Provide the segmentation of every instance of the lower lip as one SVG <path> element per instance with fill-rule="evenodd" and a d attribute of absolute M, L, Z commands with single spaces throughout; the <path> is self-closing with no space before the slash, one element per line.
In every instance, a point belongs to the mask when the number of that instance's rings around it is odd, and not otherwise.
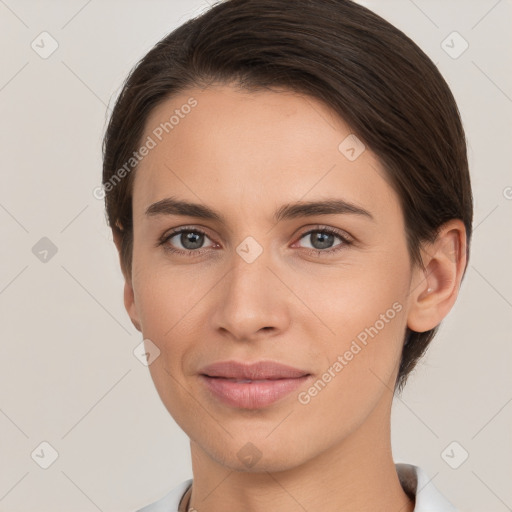
<path fill-rule="evenodd" d="M 222 378 L 217 378 L 201 375 L 201 378 L 211 392 L 224 403 L 234 407 L 248 409 L 256 409 L 268 406 L 294 391 L 308 379 L 311 375 L 307 375 L 299 378 L 290 378 L 271 380 L 257 380 L 250 382 L 243 382 Z"/>

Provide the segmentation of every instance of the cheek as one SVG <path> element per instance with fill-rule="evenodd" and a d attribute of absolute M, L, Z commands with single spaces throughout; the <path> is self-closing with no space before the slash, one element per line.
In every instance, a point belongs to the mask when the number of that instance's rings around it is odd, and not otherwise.
<path fill-rule="evenodd" d="M 142 333 L 145 339 L 150 339 L 160 349 L 160 355 L 150 367 L 150 371 L 157 387 L 160 385 L 170 391 L 180 386 L 172 377 L 177 378 L 186 374 L 190 364 L 190 358 L 199 350 L 198 345 L 205 339 L 204 326 L 208 315 L 203 308 L 207 301 L 205 296 L 218 280 L 218 272 L 209 277 L 197 269 L 173 268 L 161 266 L 140 265 L 141 270 L 134 282 L 135 299 L 142 326 Z"/>
<path fill-rule="evenodd" d="M 321 345 L 321 356 L 316 360 L 324 363 L 316 367 L 316 379 L 298 395 L 298 405 L 303 428 L 307 431 L 315 428 L 318 418 L 322 418 L 322 423 L 326 437 L 345 436 L 359 427 L 371 413 L 384 396 L 392 394 L 401 355 L 402 339 L 406 323 L 405 308 L 393 293 L 375 298 L 370 295 L 361 293 L 353 296 L 352 301 L 342 301 L 346 308 L 338 311 L 338 315 L 325 318 L 336 330 L 336 337 L 329 342 L 317 336 L 317 340 Z"/>
<path fill-rule="evenodd" d="M 192 286 L 186 286 L 194 282 L 192 278 L 177 272 L 154 272 L 146 271 L 139 274 L 138 283 L 134 283 L 134 290 L 143 329 L 143 337 L 152 341 L 160 351 L 159 355 L 148 367 L 153 382 L 162 402 L 176 422 L 186 431 L 190 428 L 191 403 L 188 380 L 184 370 L 190 355 L 196 350 L 194 340 L 205 339 L 199 332 L 201 323 L 194 320 L 194 307 L 199 302 Z M 199 409 L 194 414 L 200 414 Z"/>
<path fill-rule="evenodd" d="M 152 335 L 157 339 L 164 340 L 170 338 L 176 329 L 182 329 L 183 324 L 186 324 L 193 315 L 193 310 L 207 289 L 208 284 L 196 269 L 192 270 L 187 270 L 182 267 L 172 268 L 160 265 L 154 265 L 150 262 L 140 265 L 141 270 L 134 281 L 134 293 L 138 311 L 145 331 L 144 334 Z"/>
<path fill-rule="evenodd" d="M 302 328 L 315 327 L 311 331 L 312 339 L 318 338 L 320 333 L 326 341 L 326 346 L 347 342 L 376 323 L 379 331 L 389 331 L 401 326 L 404 320 L 402 312 L 405 308 L 409 282 L 408 261 L 401 252 L 391 253 L 387 251 L 374 252 L 363 256 L 357 254 L 342 265 L 316 269 L 312 267 L 298 270 L 294 275 L 289 275 L 288 280 L 293 283 L 293 291 L 308 308 L 303 307 L 297 302 L 293 309 L 304 318 L 308 316 L 310 321 L 301 323 Z"/>
<path fill-rule="evenodd" d="M 300 291 L 305 301 L 329 329 L 330 333 L 317 320 L 309 335 L 317 344 L 318 353 L 322 355 L 316 360 L 323 363 L 316 369 L 321 378 L 316 391 L 311 389 L 311 397 L 321 389 L 322 398 L 317 401 L 327 404 L 332 400 L 333 408 L 339 411 L 339 407 L 355 410 L 361 409 L 361 403 L 372 404 L 373 397 L 380 396 L 386 387 L 394 388 L 394 374 L 400 361 L 403 339 L 407 321 L 406 314 L 406 303 L 408 288 L 408 258 L 402 253 L 397 253 L 393 256 L 383 253 L 372 255 L 372 263 L 340 270 L 321 279 L 309 279 Z"/>

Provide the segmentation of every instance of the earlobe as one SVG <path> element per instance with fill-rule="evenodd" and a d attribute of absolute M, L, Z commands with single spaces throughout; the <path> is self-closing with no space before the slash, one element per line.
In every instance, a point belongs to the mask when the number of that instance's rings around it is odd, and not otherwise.
<path fill-rule="evenodd" d="M 410 303 L 408 318 L 408 327 L 412 330 L 418 332 L 424 332 L 435 328 L 449 312 L 456 300 L 466 265 L 466 233 L 464 223 L 457 219 L 453 219 L 442 226 L 434 243 L 426 245 L 423 249 L 424 269 L 416 268 L 415 277 L 411 280 Z"/>

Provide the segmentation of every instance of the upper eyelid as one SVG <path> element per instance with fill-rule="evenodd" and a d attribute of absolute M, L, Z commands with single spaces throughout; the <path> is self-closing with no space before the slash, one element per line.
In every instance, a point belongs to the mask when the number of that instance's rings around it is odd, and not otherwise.
<path fill-rule="evenodd" d="M 354 240 L 354 237 L 344 230 L 328 226 L 317 225 L 317 226 L 312 228 L 308 228 L 308 229 L 299 235 L 302 237 L 313 232 L 321 232 L 325 231 L 333 234 L 342 238 L 346 238 L 348 240 Z"/>

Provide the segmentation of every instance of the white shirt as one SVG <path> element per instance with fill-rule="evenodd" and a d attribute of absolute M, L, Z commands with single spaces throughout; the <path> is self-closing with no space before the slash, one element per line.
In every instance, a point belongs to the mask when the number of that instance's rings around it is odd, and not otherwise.
<path fill-rule="evenodd" d="M 415 495 L 415 505 L 414 512 L 457 512 L 457 510 L 437 489 L 429 479 L 426 473 L 419 467 L 411 464 L 397 463 L 395 465 L 401 484 L 405 491 Z M 137 512 L 178 512 L 179 504 L 184 494 L 192 483 L 194 479 L 190 479 L 183 482 L 173 489 L 167 494 L 157 501 L 138 510 Z"/>

